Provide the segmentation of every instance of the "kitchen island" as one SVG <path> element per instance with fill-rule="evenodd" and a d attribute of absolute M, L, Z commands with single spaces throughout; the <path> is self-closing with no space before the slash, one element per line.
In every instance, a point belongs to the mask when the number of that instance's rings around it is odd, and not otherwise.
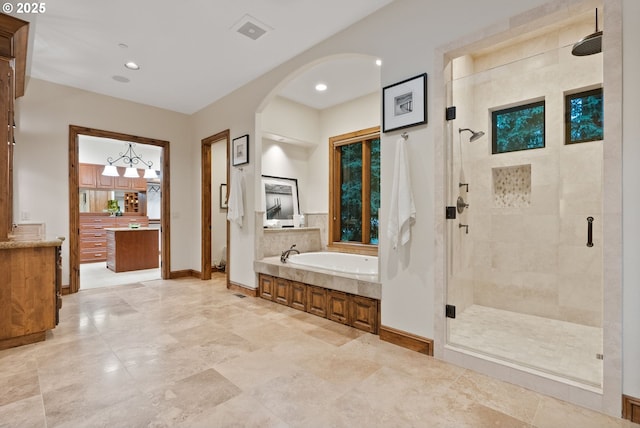
<path fill-rule="evenodd" d="M 122 272 L 158 268 L 159 266 L 159 230 L 154 228 L 144 227 L 138 228 L 105 228 L 107 240 L 107 268 L 115 272 Z"/>

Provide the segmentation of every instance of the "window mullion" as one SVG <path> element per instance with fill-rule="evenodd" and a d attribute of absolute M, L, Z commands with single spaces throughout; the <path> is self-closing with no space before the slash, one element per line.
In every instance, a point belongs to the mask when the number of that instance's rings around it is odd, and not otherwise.
<path fill-rule="evenodd" d="M 370 243 L 370 229 L 371 223 L 370 219 L 371 211 L 371 204 L 370 200 L 371 194 L 371 182 L 370 178 L 371 164 L 371 140 L 363 141 L 362 148 L 362 242 L 366 244 Z"/>

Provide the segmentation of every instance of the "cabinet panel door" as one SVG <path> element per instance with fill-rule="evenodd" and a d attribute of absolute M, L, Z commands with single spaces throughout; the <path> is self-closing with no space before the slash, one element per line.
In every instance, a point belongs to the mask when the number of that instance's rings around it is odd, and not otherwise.
<path fill-rule="evenodd" d="M 79 164 L 78 168 L 79 174 L 79 184 L 78 182 L 80 188 L 96 188 L 96 174 L 94 165 L 90 164 Z"/>
<path fill-rule="evenodd" d="M 303 283 L 292 281 L 290 283 L 290 295 L 291 297 L 290 302 L 290 306 L 294 308 L 302 311 L 306 311 L 307 305 L 307 286 Z"/>
<path fill-rule="evenodd" d="M 307 288 L 307 312 L 326 318 L 327 312 L 326 289 L 319 287 L 308 285 Z"/>
<path fill-rule="evenodd" d="M 290 302 L 290 283 L 288 280 L 280 278 L 275 278 L 275 287 L 273 291 L 273 301 L 281 304 L 289 306 Z"/>
<path fill-rule="evenodd" d="M 378 300 L 353 295 L 351 302 L 351 326 L 358 329 L 377 334 L 378 330 Z"/>
<path fill-rule="evenodd" d="M 274 278 L 270 276 L 261 274 L 259 277 L 259 289 L 260 297 L 269 300 L 273 300 L 273 296 L 275 284 Z"/>
<path fill-rule="evenodd" d="M 110 190 L 114 189 L 114 177 L 110 176 L 105 176 L 101 174 L 103 169 L 98 165 L 95 170 L 96 176 L 96 188 L 101 188 Z"/>
<path fill-rule="evenodd" d="M 347 293 L 330 290 L 328 293 L 327 318 L 333 321 L 349 325 L 349 304 L 350 298 Z"/>

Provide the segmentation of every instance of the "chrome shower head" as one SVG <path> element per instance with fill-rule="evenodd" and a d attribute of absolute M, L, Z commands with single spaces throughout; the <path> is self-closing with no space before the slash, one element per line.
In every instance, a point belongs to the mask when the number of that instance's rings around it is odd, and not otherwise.
<path fill-rule="evenodd" d="M 473 142 L 484 136 L 484 132 L 482 131 L 480 131 L 476 132 L 471 129 L 467 128 L 459 128 L 459 132 L 460 134 L 464 131 L 468 131 L 472 133 L 471 138 L 470 136 L 469 142 Z"/>

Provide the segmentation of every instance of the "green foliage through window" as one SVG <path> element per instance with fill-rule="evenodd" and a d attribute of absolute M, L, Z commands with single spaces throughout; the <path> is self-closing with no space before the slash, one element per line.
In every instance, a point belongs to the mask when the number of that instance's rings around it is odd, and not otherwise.
<path fill-rule="evenodd" d="M 341 145 L 336 148 L 340 155 L 339 172 L 339 226 L 340 230 L 339 237 L 340 242 L 359 243 L 377 245 L 379 240 L 378 213 L 380 205 L 380 138 L 370 138 Z"/>
<path fill-rule="evenodd" d="M 345 145 L 341 147 L 341 193 L 340 197 L 341 201 L 341 241 L 356 241 L 360 242 L 362 238 L 362 143 L 355 143 L 353 144 Z"/>
<path fill-rule="evenodd" d="M 599 140 L 603 140 L 603 92 L 601 88 L 595 90 L 587 91 L 565 96 L 565 143 L 568 144 Z"/>
<path fill-rule="evenodd" d="M 545 101 L 538 102 L 496 111 L 492 112 L 492 153 L 494 154 L 545 147 Z"/>

